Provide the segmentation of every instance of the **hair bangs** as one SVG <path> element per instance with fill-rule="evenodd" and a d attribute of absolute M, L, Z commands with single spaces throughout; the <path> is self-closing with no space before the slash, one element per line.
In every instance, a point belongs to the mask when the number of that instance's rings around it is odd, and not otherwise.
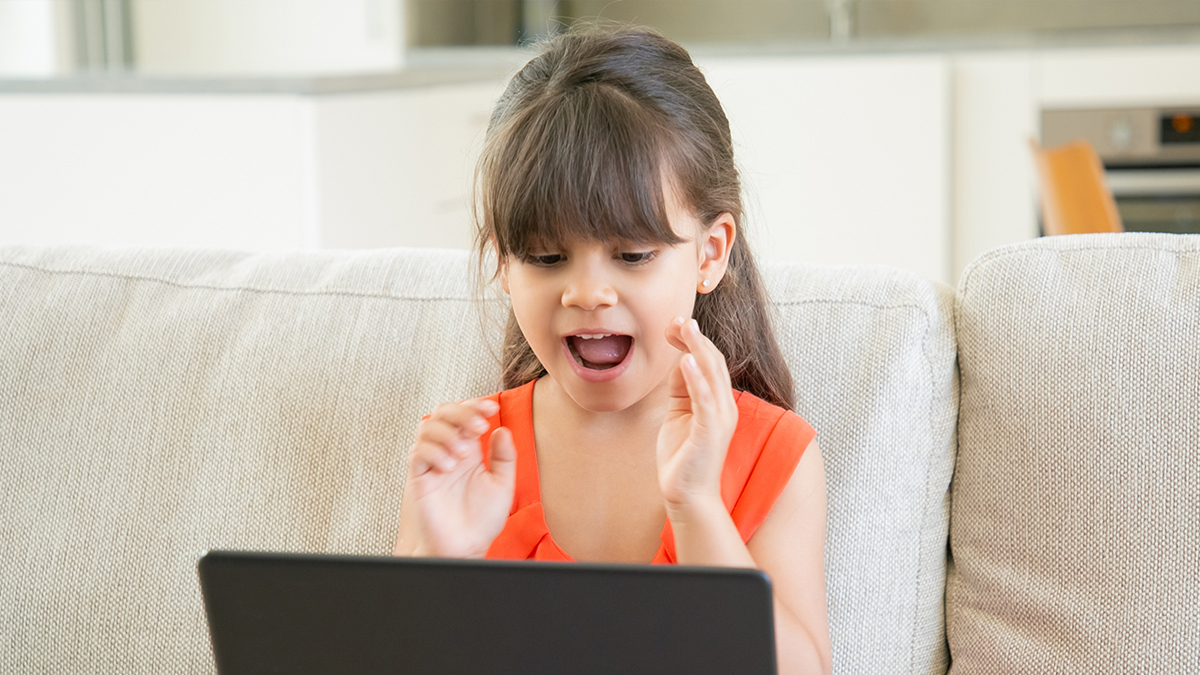
<path fill-rule="evenodd" d="M 501 255 L 522 258 L 535 251 L 565 247 L 572 240 L 624 241 L 638 244 L 659 243 L 674 245 L 687 240 L 674 233 L 667 215 L 664 178 L 670 178 L 666 160 L 670 136 L 660 120 L 614 87 L 588 82 L 563 96 L 543 99 L 512 121 L 511 133 L 497 134 L 504 139 L 504 147 L 494 148 L 493 158 L 503 170 L 485 197 L 485 215 Z"/>

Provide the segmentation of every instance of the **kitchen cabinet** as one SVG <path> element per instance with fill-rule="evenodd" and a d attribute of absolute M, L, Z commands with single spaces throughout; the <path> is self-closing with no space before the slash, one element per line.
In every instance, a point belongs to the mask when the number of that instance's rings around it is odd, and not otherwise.
<path fill-rule="evenodd" d="M 527 54 L 514 49 L 429 56 L 444 63 L 374 76 L 270 80 L 70 80 L 0 83 L 0 241 L 248 248 L 468 247 L 472 177 L 491 106 Z M 694 53 L 728 113 L 746 193 L 747 235 L 760 258 L 835 264 L 869 263 L 898 267 L 951 284 L 970 260 L 996 246 L 1038 236 L 1036 184 L 1025 141 L 1038 135 L 1038 112 L 1047 107 L 1200 103 L 1200 43 L 1156 45 L 948 47 L 859 53 L 847 48 L 805 53 Z"/>

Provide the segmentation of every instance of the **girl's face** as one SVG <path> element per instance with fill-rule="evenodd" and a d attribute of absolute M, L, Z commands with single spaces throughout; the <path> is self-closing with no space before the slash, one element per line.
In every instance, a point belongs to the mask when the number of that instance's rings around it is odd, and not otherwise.
<path fill-rule="evenodd" d="M 525 260 L 508 259 L 502 271 L 502 281 L 522 333 L 547 372 L 581 408 L 596 412 L 614 412 L 629 408 L 665 383 L 672 368 L 678 364 L 681 353 L 666 341 L 668 324 L 677 316 L 691 317 L 696 293 L 714 290 L 724 272 L 735 232 L 732 217 L 723 214 L 710 228 L 704 228 L 687 209 L 679 208 L 667 193 L 667 212 L 673 231 L 686 241 L 676 245 L 584 240 L 573 240 L 561 249 L 533 249 Z"/>

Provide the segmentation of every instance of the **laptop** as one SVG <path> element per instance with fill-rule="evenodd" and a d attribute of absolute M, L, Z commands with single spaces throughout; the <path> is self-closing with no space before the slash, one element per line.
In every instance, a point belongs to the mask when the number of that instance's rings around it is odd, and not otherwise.
<path fill-rule="evenodd" d="M 776 672 L 772 594 L 769 579 L 759 570 L 698 567 L 462 560 L 208 551 L 199 556 L 198 569 L 218 673 L 317 673 L 433 675 L 487 673 L 530 675 L 536 673 L 658 675 L 665 673 L 770 675 Z"/>

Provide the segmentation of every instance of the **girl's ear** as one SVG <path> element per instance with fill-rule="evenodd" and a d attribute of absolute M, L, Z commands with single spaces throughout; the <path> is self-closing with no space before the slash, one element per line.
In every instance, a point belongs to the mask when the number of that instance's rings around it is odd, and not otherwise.
<path fill-rule="evenodd" d="M 727 270 L 730 254 L 737 235 L 736 221 L 731 213 L 723 213 L 712 222 L 706 232 L 700 235 L 698 280 L 697 281 L 697 291 L 702 294 L 710 293 L 716 288 Z"/>

